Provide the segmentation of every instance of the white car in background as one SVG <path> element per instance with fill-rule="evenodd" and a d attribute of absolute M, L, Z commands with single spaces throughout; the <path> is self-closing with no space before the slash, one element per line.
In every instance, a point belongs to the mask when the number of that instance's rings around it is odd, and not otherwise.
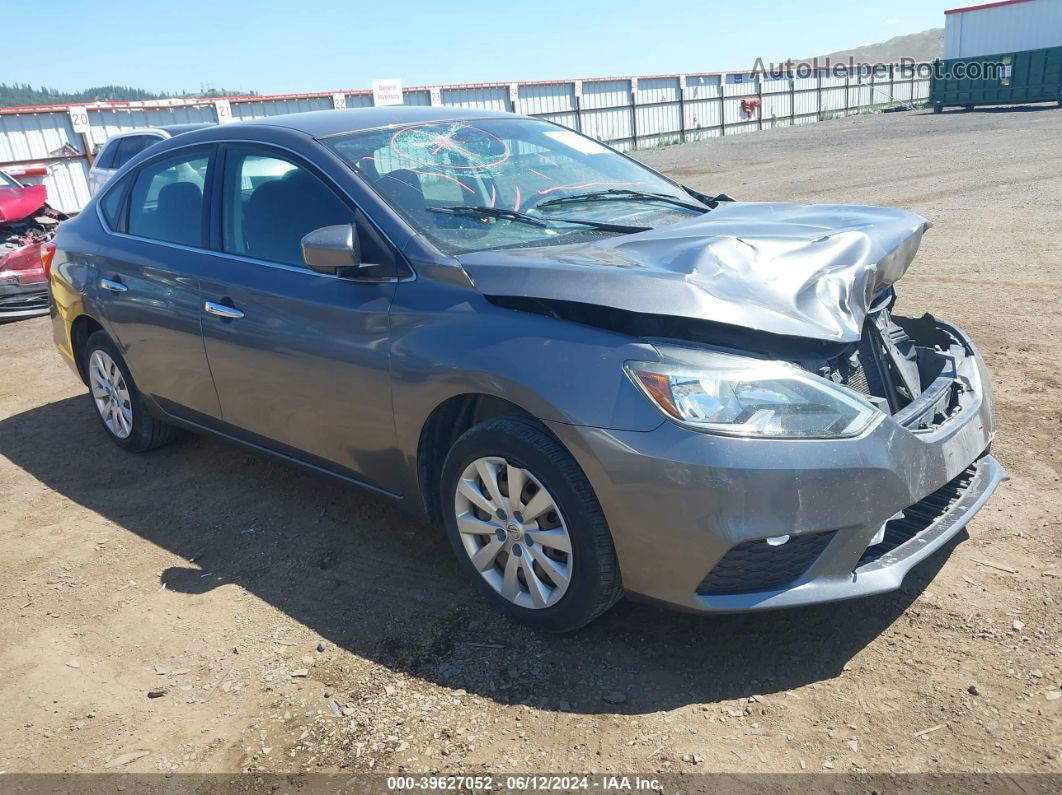
<path fill-rule="evenodd" d="M 93 164 L 88 175 L 88 184 L 90 195 L 94 195 L 118 169 L 140 152 L 153 144 L 177 135 L 213 125 L 213 123 L 185 123 L 133 130 L 117 134 L 109 138 L 98 150 Z"/>

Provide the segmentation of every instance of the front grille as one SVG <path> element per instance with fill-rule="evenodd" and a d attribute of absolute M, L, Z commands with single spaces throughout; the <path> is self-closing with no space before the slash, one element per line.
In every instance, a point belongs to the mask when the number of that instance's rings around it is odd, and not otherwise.
<path fill-rule="evenodd" d="M 880 375 L 880 368 L 877 361 L 883 354 L 875 345 L 871 337 L 870 321 L 865 324 L 860 342 L 848 355 L 832 360 L 821 373 L 827 378 L 843 385 L 865 396 L 883 398 L 886 394 L 886 387 Z"/>
<path fill-rule="evenodd" d="M 858 357 L 860 364 L 860 371 L 867 390 L 865 394 L 887 399 L 889 395 L 889 387 L 885 380 L 883 371 L 885 367 L 886 355 L 879 342 L 876 338 L 876 330 L 868 319 L 864 326 L 863 332 L 858 347 Z"/>
<path fill-rule="evenodd" d="M 881 338 L 881 331 L 869 317 L 864 324 L 860 340 L 847 354 L 829 361 L 820 374 L 857 392 L 880 403 L 882 408 L 894 413 L 912 399 L 899 384 L 895 366 Z M 900 335 L 907 339 L 902 329 L 896 327 L 889 330 L 890 338 Z"/>
<path fill-rule="evenodd" d="M 857 564 L 856 569 L 878 560 L 898 547 L 916 537 L 950 510 L 953 505 L 960 499 L 972 483 L 981 459 L 979 458 L 952 480 L 915 504 L 903 510 L 903 518 L 890 520 L 885 526 L 884 540 L 878 544 L 867 548 Z"/>
<path fill-rule="evenodd" d="M 869 397 L 872 395 L 866 373 L 862 363 L 857 355 L 854 362 L 855 366 L 849 374 L 845 385 L 861 394 Z"/>
<path fill-rule="evenodd" d="M 696 590 L 699 595 L 734 594 L 769 590 L 789 584 L 801 576 L 819 556 L 835 535 L 836 531 L 796 536 L 782 545 L 770 545 L 764 540 L 745 542 L 730 549 L 703 580 Z"/>

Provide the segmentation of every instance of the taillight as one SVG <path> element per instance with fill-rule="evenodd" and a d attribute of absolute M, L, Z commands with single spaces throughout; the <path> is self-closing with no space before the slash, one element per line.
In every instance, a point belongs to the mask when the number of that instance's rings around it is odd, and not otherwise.
<path fill-rule="evenodd" d="M 51 265 L 57 248 L 53 242 L 45 242 L 40 245 L 41 260 L 46 281 L 50 281 Z"/>

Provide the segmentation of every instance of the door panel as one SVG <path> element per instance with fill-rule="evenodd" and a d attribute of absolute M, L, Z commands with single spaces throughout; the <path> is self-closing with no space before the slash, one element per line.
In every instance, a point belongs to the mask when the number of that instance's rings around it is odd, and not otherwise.
<path fill-rule="evenodd" d="M 388 312 L 397 282 L 358 282 L 312 271 L 301 262 L 301 237 L 314 229 L 331 224 L 356 223 L 354 211 L 338 192 L 302 161 L 265 147 L 231 145 L 224 147 L 216 192 L 221 208 L 215 222 L 215 245 L 221 249 L 212 272 L 201 277 L 203 301 L 216 305 L 202 315 L 204 341 L 225 424 L 233 434 L 389 490 L 398 467 L 390 389 Z"/>
<path fill-rule="evenodd" d="M 390 392 L 388 311 L 396 284 L 361 284 L 318 274 L 289 271 L 254 262 L 218 257 L 217 268 L 200 283 L 205 300 L 236 309 L 244 315 L 236 320 L 203 312 L 204 340 L 225 423 L 231 433 L 255 443 L 329 462 L 340 474 L 351 474 L 386 489 L 393 484 L 394 431 Z"/>
<path fill-rule="evenodd" d="M 201 334 L 202 306 L 197 275 L 212 257 L 210 252 L 168 242 L 179 237 L 191 244 L 204 242 L 206 212 L 202 192 L 215 147 L 208 147 L 149 162 L 135 175 L 130 200 L 131 234 L 116 233 L 117 243 L 96 260 L 96 282 L 93 286 L 111 333 L 115 336 L 139 389 L 172 414 L 192 418 L 220 416 L 220 409 L 204 351 Z"/>
<path fill-rule="evenodd" d="M 138 388 L 155 399 L 163 409 L 176 415 L 198 420 L 200 415 L 219 418 L 220 408 L 204 351 L 201 331 L 202 302 L 195 272 L 204 255 L 150 243 L 130 240 L 123 248 L 123 258 L 99 257 L 98 264 L 99 282 L 94 286 L 112 333 L 117 339 Z M 117 293 L 102 287 L 104 280 L 121 283 L 127 290 Z"/>

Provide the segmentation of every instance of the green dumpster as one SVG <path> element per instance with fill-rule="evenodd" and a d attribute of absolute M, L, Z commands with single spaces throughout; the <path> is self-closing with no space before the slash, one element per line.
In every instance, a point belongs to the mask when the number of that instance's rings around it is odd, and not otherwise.
<path fill-rule="evenodd" d="M 974 106 L 1015 104 L 1057 101 L 1062 106 L 1062 46 L 970 58 L 958 58 L 935 62 L 931 82 L 930 101 L 936 113 L 949 106 L 961 106 L 969 108 Z"/>

